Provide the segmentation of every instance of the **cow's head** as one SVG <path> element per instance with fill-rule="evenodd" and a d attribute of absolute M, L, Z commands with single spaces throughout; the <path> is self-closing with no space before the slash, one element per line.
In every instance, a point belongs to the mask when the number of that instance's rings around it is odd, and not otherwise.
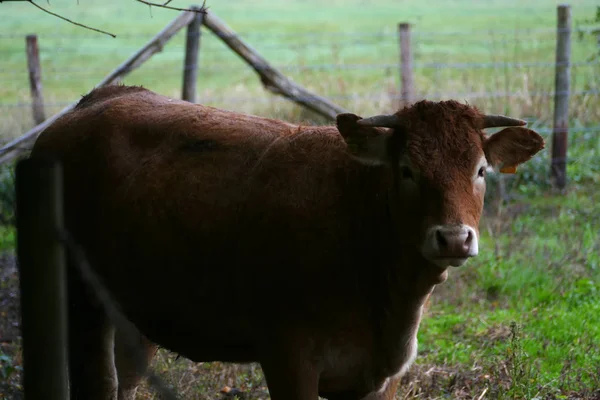
<path fill-rule="evenodd" d="M 365 164 L 389 166 L 394 180 L 390 198 L 402 225 L 399 230 L 403 240 L 418 249 L 427 260 L 441 267 L 463 265 L 468 258 L 478 255 L 479 220 L 482 212 L 485 190 L 485 176 L 487 167 L 498 168 L 504 172 L 511 172 L 520 164 L 528 160 L 544 147 L 544 140 L 535 132 L 522 126 L 526 122 L 506 117 L 485 115 L 475 108 L 453 101 L 436 102 L 422 101 L 391 115 L 381 115 L 363 119 L 353 114 L 342 114 L 337 117 L 337 126 L 353 156 Z M 481 130 L 492 127 L 508 127 L 491 136 L 485 135 Z"/>

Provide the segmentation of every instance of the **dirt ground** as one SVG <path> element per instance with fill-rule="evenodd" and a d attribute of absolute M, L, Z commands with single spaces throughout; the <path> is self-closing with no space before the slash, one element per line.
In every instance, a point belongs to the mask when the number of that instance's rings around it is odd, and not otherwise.
<path fill-rule="evenodd" d="M 18 277 L 14 253 L 6 253 L 0 254 L 0 399 L 22 399 L 21 376 L 21 351 L 19 298 Z"/>

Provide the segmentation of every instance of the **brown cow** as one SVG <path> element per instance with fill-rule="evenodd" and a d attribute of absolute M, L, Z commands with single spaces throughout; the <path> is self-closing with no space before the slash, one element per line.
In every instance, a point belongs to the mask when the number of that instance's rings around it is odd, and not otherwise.
<path fill-rule="evenodd" d="M 424 303 L 436 285 L 447 279 L 447 266 L 459 266 L 478 253 L 478 226 L 484 199 L 486 166 L 517 167 L 544 147 L 543 139 L 520 121 L 501 116 L 485 116 L 475 108 L 452 101 L 437 102 L 421 101 L 394 114 L 363 119 L 353 114 L 338 115 L 336 126 L 302 126 L 169 99 L 142 88 L 113 86 L 94 90 L 82 99 L 75 109 L 58 120 L 39 137 L 31 157 L 56 157 L 64 166 L 67 227 L 86 250 L 91 263 L 130 319 L 150 341 L 196 361 L 261 362 L 273 400 L 316 400 L 318 395 L 332 399 L 392 399 L 400 377 L 414 360 L 417 349 L 417 334 Z M 129 397 L 138 383 L 131 365 L 123 354 L 117 354 L 119 389 L 114 358 L 114 329 L 71 269 L 70 274 L 70 380 L 74 399 L 112 399 Z M 511 126 L 487 138 L 482 129 L 496 126 Z"/>

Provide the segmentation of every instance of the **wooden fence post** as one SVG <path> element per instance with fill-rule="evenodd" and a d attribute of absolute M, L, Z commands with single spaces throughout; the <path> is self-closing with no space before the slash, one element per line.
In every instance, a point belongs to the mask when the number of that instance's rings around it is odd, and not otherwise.
<path fill-rule="evenodd" d="M 570 89 L 570 64 L 571 42 L 571 10 L 569 5 L 559 5 L 557 11 L 558 18 L 557 31 L 555 82 L 554 115 L 554 125 L 552 141 L 551 177 L 557 187 L 563 189 L 566 185 L 566 170 L 568 138 L 569 101 Z"/>
<path fill-rule="evenodd" d="M 23 351 L 23 378 L 24 396 L 29 400 L 64 400 L 69 398 L 67 370 L 67 325 L 65 280 L 66 276 L 64 249 L 58 237 L 58 230 L 63 228 L 62 171 L 58 163 L 33 159 L 27 159 L 19 162 L 16 169 L 17 231 L 17 250 L 20 278 Z"/>
<path fill-rule="evenodd" d="M 28 68 L 29 74 L 30 88 L 32 99 L 32 106 L 33 118 L 36 124 L 37 125 L 41 123 L 46 119 L 45 116 L 42 92 L 41 75 L 41 68 L 40 64 L 38 43 L 36 34 L 26 35 L 26 48 Z"/>
<path fill-rule="evenodd" d="M 203 13 L 197 12 L 194 18 L 189 24 L 187 28 L 186 47 L 183 76 L 182 99 L 194 103 L 196 102 L 196 97 L 197 77 L 199 52 L 201 31 L 201 27 L 203 20 Z M 196 5 L 189 8 L 195 10 L 201 10 Z"/>
<path fill-rule="evenodd" d="M 406 105 L 414 100 L 414 88 L 413 67 L 413 63 L 411 47 L 410 30 L 410 23 L 400 23 L 398 26 L 399 31 L 400 53 L 400 66 L 401 86 L 400 90 L 401 94 L 401 104 Z"/>

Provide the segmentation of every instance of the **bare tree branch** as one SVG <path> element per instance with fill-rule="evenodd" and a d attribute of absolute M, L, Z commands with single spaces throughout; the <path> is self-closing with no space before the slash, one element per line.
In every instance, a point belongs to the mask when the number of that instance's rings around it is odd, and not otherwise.
<path fill-rule="evenodd" d="M 204 0 L 202 7 L 198 9 L 188 8 L 181 8 L 169 6 L 167 5 L 173 0 L 168 0 L 163 4 L 150 2 L 145 0 L 134 0 L 136 1 L 143 4 L 150 6 L 178 11 L 186 11 L 206 14 L 206 9 L 205 4 L 206 0 Z"/>
<path fill-rule="evenodd" d="M 27 2 L 33 5 L 44 12 L 49 14 L 74 25 L 90 30 L 100 33 L 108 35 L 114 38 L 116 38 L 115 34 L 85 25 L 72 20 L 51 11 L 47 9 L 42 7 L 32 0 L 0 0 L 0 3 L 7 2 Z M 151 8 L 152 6 L 162 8 L 178 11 L 186 11 L 206 14 L 206 0 L 204 0 L 202 6 L 199 8 L 185 8 L 173 7 L 168 5 L 173 0 L 167 0 L 163 4 L 157 3 L 152 2 L 144 0 L 134 0 L 140 3 L 147 5 Z M 77 0 L 77 1 L 79 5 L 79 0 Z"/>
<path fill-rule="evenodd" d="M 108 35 L 114 38 L 117 36 L 113 34 L 96 28 L 95 28 L 76 22 L 60 15 L 50 11 L 44 8 L 37 4 L 32 0 L 25 0 L 44 12 L 77 26 L 83 27 L 83 28 L 104 34 Z"/>

